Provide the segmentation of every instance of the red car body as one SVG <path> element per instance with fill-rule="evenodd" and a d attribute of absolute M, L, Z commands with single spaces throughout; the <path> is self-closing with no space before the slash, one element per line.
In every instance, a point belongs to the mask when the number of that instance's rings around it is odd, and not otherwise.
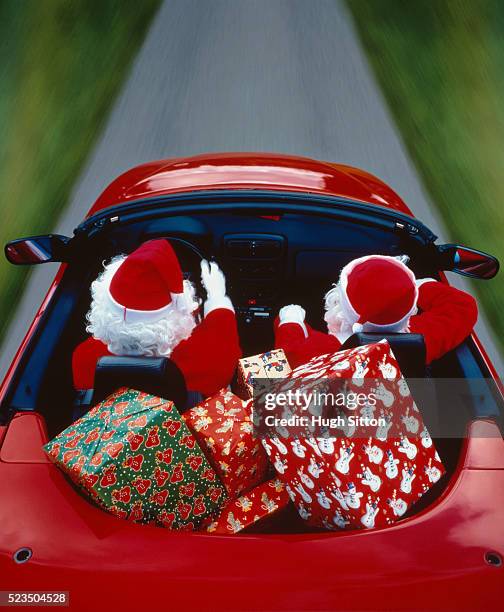
<path fill-rule="evenodd" d="M 89 504 L 66 480 L 62 473 L 46 458 L 41 447 L 48 440 L 43 417 L 35 413 L 18 413 L 7 426 L 0 426 L 0 589 L 70 591 L 70 608 L 80 610 L 120 608 L 126 610 L 155 608 L 183 610 L 291 610 L 500 609 L 504 596 L 504 568 L 497 563 L 504 553 L 504 443 L 498 426 L 490 419 L 471 422 L 456 470 L 443 494 L 427 509 L 388 528 L 368 532 L 240 535 L 222 536 L 175 532 L 123 522 Z M 364 172 L 350 167 L 294 157 L 253 154 L 220 154 L 155 162 L 139 166 L 116 179 L 97 200 L 88 215 L 117 204 L 177 192 L 219 189 L 261 189 L 342 196 L 413 215 L 401 199 L 383 182 Z M 62 276 L 61 268 L 0 388 L 3 395 L 18 362 Z M 25 564 L 15 564 L 13 554 L 22 547 L 30 547 L 34 556 Z M 479 343 L 480 354 L 496 379 L 496 373 Z"/>

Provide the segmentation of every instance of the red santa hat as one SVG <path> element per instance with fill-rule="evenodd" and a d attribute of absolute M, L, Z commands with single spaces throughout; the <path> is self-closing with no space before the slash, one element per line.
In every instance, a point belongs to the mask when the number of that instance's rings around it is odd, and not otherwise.
<path fill-rule="evenodd" d="M 146 242 L 126 257 L 112 276 L 108 289 L 111 308 L 120 311 L 125 321 L 133 323 L 138 322 L 153 322 L 162 319 L 173 302 L 184 293 L 183 277 L 177 257 L 170 243 L 164 239 L 157 239 Z"/>
<path fill-rule="evenodd" d="M 402 261 L 390 256 L 372 255 L 353 260 L 343 268 L 340 277 L 340 302 L 342 311 L 346 319 L 351 324 L 353 333 L 361 332 L 365 324 L 367 331 L 401 331 L 406 327 L 409 319 L 416 311 L 416 306 L 418 295 L 418 290 L 414 274 Z"/>

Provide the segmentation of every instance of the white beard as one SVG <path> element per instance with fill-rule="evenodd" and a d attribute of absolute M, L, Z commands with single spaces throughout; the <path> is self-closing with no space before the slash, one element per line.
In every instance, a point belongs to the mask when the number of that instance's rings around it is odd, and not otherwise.
<path fill-rule="evenodd" d="M 163 318 L 153 322 L 126 322 L 119 312 L 110 308 L 110 301 L 108 295 L 108 290 L 112 277 L 124 259 L 124 255 L 113 259 L 91 286 L 92 301 L 90 309 L 86 316 L 88 323 L 86 330 L 96 338 L 106 344 L 108 349 L 112 354 L 128 356 L 164 356 L 169 357 L 177 345 L 182 341 L 189 338 L 197 323 L 193 314 L 199 305 L 196 299 L 194 286 L 188 281 L 184 281 L 184 298 L 172 302 Z"/>
<path fill-rule="evenodd" d="M 328 331 L 329 334 L 334 336 L 343 343 L 353 333 L 352 328 L 355 321 L 351 321 L 347 315 L 343 312 L 341 305 L 340 290 L 339 284 L 335 284 L 332 289 L 327 292 L 324 298 L 325 302 L 325 308 L 326 312 L 324 318 L 327 325 Z"/>

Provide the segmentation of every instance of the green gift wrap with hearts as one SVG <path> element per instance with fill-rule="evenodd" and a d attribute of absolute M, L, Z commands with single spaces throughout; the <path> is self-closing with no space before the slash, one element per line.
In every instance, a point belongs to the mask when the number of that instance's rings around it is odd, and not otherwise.
<path fill-rule="evenodd" d="M 118 517 L 141 523 L 149 523 L 173 529 L 195 530 L 203 519 L 220 509 L 227 499 L 224 488 L 187 427 L 172 402 L 135 390 L 124 388 L 118 390 L 47 444 L 44 449 L 52 461 L 57 465 L 100 506 Z"/>

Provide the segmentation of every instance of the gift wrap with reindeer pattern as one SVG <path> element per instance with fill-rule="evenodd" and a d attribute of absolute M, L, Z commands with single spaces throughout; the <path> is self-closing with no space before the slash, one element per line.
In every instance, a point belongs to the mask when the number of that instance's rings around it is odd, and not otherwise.
<path fill-rule="evenodd" d="M 196 529 L 205 518 L 221 508 L 227 497 L 221 482 L 172 402 L 135 390 L 121 388 L 95 407 L 46 445 L 44 449 L 52 461 L 56 464 L 101 507 L 121 518 L 142 523 L 149 523 L 168 528 L 190 530 Z"/>
<path fill-rule="evenodd" d="M 207 519 L 202 525 L 202 529 L 210 533 L 221 534 L 234 534 L 262 521 L 283 509 L 291 502 L 284 483 L 278 477 L 257 486 L 247 493 L 236 499 L 230 501 L 226 504 L 217 517 L 212 520 Z"/>
<path fill-rule="evenodd" d="M 301 386 L 307 377 L 331 388 L 331 380 L 346 378 L 352 388 L 363 388 L 365 379 L 372 379 L 377 404 L 356 410 L 371 416 L 379 416 L 381 424 L 375 427 L 345 426 L 335 435 L 310 434 L 309 428 L 299 437 L 277 435 L 264 439 L 263 444 L 273 465 L 302 518 L 312 526 L 335 530 L 385 527 L 395 522 L 442 477 L 445 470 L 387 340 L 377 343 L 318 357 L 292 371 L 285 379 L 288 388 L 295 390 L 298 381 Z"/>
<path fill-rule="evenodd" d="M 205 452 L 209 461 L 215 468 L 230 497 L 235 498 L 264 480 L 269 463 L 260 441 L 253 436 L 253 426 L 251 418 L 252 400 L 244 401 L 231 392 L 224 389 L 188 411 L 182 417 L 193 433 L 200 446 Z"/>

